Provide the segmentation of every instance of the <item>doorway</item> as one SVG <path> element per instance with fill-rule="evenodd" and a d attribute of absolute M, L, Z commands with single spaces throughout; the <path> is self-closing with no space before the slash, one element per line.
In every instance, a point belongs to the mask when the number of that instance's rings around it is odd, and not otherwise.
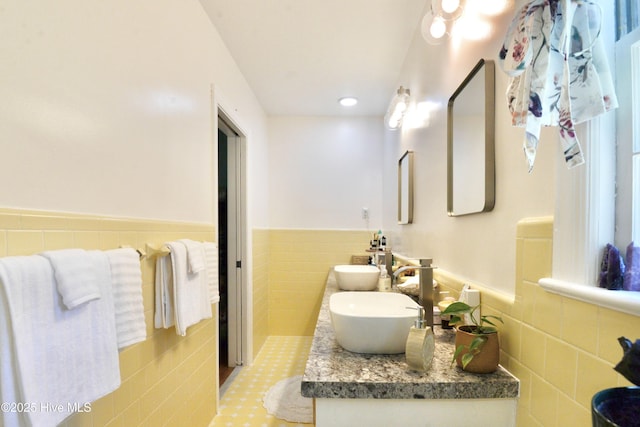
<path fill-rule="evenodd" d="M 244 291 L 243 280 L 244 226 L 243 185 L 243 138 L 235 128 L 220 114 L 218 120 L 218 229 L 220 302 L 219 307 L 219 384 L 221 385 L 229 378 L 235 367 L 243 365 L 243 332 L 246 316 L 243 310 Z"/>

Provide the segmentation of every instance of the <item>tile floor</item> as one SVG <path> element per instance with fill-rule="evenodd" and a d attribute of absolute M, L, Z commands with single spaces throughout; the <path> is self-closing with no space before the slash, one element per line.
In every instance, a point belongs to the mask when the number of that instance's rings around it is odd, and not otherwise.
<path fill-rule="evenodd" d="M 313 424 L 304 424 L 290 423 L 268 414 L 262 403 L 263 395 L 277 382 L 288 377 L 303 374 L 313 337 L 307 336 L 269 336 L 252 365 L 236 370 L 221 392 L 220 408 L 218 414 L 213 420 L 209 427 L 283 427 L 300 426 L 309 427 Z"/>

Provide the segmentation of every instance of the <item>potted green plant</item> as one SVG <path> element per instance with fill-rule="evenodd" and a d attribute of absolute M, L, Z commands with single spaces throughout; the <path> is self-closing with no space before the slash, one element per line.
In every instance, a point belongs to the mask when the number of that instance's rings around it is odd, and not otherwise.
<path fill-rule="evenodd" d="M 488 373 L 493 372 L 497 369 L 499 362 L 499 348 L 498 333 L 496 322 L 504 323 L 500 317 L 491 315 L 478 316 L 476 312 L 480 306 L 471 306 L 463 302 L 458 301 L 449 305 L 442 314 L 451 316 L 450 323 L 456 325 L 455 349 L 451 364 L 455 362 L 465 371 L 476 373 Z M 472 324 L 459 325 L 463 320 L 465 314 L 468 314 Z"/>

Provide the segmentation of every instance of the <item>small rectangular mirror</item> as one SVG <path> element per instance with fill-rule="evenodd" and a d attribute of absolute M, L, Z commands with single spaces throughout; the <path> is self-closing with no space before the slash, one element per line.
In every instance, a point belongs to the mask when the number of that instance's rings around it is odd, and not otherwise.
<path fill-rule="evenodd" d="M 413 152 L 409 150 L 403 154 L 398 163 L 398 224 L 411 224 L 413 220 Z"/>
<path fill-rule="evenodd" d="M 481 59 L 449 99 L 448 106 L 448 154 L 447 205 L 449 217 L 491 211 L 495 203 L 495 97 L 494 93 L 495 83 L 495 67 L 493 61 Z"/>

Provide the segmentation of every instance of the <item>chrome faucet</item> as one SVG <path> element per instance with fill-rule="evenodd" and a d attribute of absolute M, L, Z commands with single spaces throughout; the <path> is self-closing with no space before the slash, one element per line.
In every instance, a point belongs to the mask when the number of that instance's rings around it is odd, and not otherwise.
<path fill-rule="evenodd" d="M 419 260 L 420 266 L 404 266 L 396 270 L 393 274 L 392 279 L 394 285 L 397 281 L 398 275 L 407 270 L 419 270 L 419 289 L 418 304 L 424 308 L 426 325 L 433 327 L 433 313 L 434 299 L 433 272 L 432 259 L 427 258 Z"/>

